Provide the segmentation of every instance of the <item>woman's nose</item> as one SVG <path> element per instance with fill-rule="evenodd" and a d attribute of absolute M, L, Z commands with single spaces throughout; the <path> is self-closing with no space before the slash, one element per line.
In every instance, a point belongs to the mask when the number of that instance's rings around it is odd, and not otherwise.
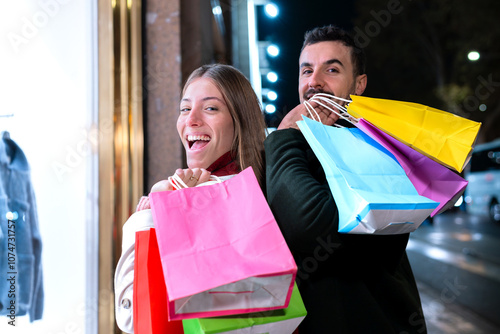
<path fill-rule="evenodd" d="M 193 108 L 189 113 L 189 114 L 186 120 L 186 124 L 189 126 L 197 126 L 201 125 L 202 122 L 201 113 L 197 108 Z"/>

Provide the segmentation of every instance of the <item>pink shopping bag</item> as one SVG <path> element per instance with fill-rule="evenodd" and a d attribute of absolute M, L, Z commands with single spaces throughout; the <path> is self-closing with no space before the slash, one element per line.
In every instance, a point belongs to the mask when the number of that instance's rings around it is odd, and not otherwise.
<path fill-rule="evenodd" d="M 463 193 L 469 181 L 467 181 L 454 172 L 403 143 L 382 131 L 367 121 L 361 118 L 356 126 L 392 153 L 403 168 L 407 175 L 419 194 L 440 203 L 431 214 L 432 217 L 452 207 Z"/>
<path fill-rule="evenodd" d="M 169 298 L 168 309 L 169 319 L 174 320 L 245 313 L 286 308 L 291 296 L 297 268 L 291 253 L 271 212 L 251 167 L 232 178 L 216 184 L 172 191 L 152 193 L 150 198 L 166 286 Z"/>

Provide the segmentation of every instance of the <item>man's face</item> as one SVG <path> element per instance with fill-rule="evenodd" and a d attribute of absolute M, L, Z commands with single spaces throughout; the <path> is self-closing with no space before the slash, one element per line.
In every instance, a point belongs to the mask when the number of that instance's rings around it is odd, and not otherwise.
<path fill-rule="evenodd" d="M 350 94 L 361 95 L 365 89 L 366 83 L 366 75 L 354 76 L 353 67 L 350 48 L 337 41 L 327 41 L 309 45 L 304 48 L 299 59 L 299 95 L 301 103 L 309 99 L 316 93 L 325 93 L 348 99 Z"/>

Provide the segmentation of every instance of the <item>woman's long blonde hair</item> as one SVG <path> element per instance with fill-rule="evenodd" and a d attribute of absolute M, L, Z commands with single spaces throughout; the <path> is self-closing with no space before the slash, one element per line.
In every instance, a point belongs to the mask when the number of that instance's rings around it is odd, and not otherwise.
<path fill-rule="evenodd" d="M 195 70 L 189 77 L 184 85 L 183 94 L 192 81 L 199 78 L 208 78 L 217 86 L 223 97 L 232 117 L 234 125 L 234 137 L 231 149 L 231 155 L 238 165 L 241 171 L 251 165 L 261 186 L 263 185 L 264 173 L 264 147 L 265 131 L 266 127 L 260 103 L 248 79 L 237 69 L 230 65 L 218 64 L 213 64 L 209 65 L 204 65 Z"/>

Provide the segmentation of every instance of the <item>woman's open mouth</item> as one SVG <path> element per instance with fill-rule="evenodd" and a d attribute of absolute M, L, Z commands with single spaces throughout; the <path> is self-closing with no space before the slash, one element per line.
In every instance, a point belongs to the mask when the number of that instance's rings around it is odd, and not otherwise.
<path fill-rule="evenodd" d="M 195 150 L 200 149 L 206 146 L 211 139 L 208 135 L 188 135 L 187 137 L 187 141 L 189 148 Z"/>

